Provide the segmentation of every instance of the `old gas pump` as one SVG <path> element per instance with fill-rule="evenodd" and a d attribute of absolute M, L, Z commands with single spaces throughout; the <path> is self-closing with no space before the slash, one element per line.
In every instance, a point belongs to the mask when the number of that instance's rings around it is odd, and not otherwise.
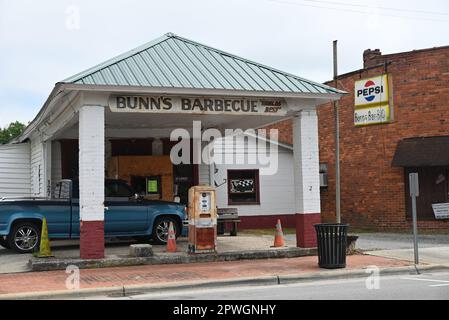
<path fill-rule="evenodd" d="M 194 186 L 189 189 L 189 203 L 188 207 L 189 227 L 189 237 L 188 252 L 192 254 L 201 253 L 216 253 L 217 225 L 217 214 L 215 192 L 215 188 L 208 186 Z"/>

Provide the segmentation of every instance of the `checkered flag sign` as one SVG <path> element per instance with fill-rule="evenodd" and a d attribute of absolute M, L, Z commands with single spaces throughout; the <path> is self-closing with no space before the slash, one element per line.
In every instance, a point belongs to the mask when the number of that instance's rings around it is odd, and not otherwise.
<path fill-rule="evenodd" d="M 232 179 L 231 182 L 231 193 L 253 193 L 254 191 L 254 180 L 252 179 Z"/>

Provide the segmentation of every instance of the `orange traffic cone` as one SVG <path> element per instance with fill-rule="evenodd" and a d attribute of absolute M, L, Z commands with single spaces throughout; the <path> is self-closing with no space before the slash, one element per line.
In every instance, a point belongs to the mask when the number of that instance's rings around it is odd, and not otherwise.
<path fill-rule="evenodd" d="M 170 222 L 169 227 L 168 236 L 167 247 L 166 252 L 175 252 L 177 251 L 176 244 L 176 238 L 174 229 L 173 222 Z"/>
<path fill-rule="evenodd" d="M 276 230 L 274 244 L 273 248 L 274 247 L 281 247 L 285 246 L 284 238 L 282 229 L 280 219 L 278 219 L 276 226 Z"/>

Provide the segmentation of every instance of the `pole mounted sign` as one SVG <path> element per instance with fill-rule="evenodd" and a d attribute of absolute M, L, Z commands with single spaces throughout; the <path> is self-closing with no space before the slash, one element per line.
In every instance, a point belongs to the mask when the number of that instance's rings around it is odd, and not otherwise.
<path fill-rule="evenodd" d="M 175 113 L 198 114 L 213 114 L 252 115 L 285 116 L 287 112 L 287 106 L 284 100 L 280 99 L 261 99 L 239 98 L 195 97 L 180 97 L 158 96 L 111 96 L 109 100 L 109 107 L 112 112 L 143 113 Z"/>
<path fill-rule="evenodd" d="M 386 74 L 378 76 L 355 81 L 355 107 L 361 106 L 374 105 L 379 104 L 388 103 L 389 92 L 388 91 L 388 78 Z"/>
<path fill-rule="evenodd" d="M 418 245 L 418 237 L 417 218 L 416 197 L 420 196 L 419 195 L 419 186 L 418 173 L 409 173 L 409 187 L 410 195 L 412 203 L 412 211 L 413 225 L 414 247 L 414 251 L 415 265 L 419 264 Z"/>
<path fill-rule="evenodd" d="M 391 118 L 389 99 L 389 91 L 388 78 L 387 74 L 383 74 L 383 75 L 362 79 L 355 82 L 354 93 L 354 125 L 359 126 L 386 123 L 390 122 Z"/>

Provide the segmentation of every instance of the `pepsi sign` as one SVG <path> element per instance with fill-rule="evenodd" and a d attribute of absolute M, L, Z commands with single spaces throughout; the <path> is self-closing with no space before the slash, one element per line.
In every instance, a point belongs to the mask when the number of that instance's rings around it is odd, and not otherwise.
<path fill-rule="evenodd" d="M 355 99 L 355 106 L 362 106 L 374 104 L 380 104 L 388 102 L 388 82 L 387 75 L 385 74 L 380 76 L 359 80 L 355 82 L 355 89 L 354 93 Z"/>

